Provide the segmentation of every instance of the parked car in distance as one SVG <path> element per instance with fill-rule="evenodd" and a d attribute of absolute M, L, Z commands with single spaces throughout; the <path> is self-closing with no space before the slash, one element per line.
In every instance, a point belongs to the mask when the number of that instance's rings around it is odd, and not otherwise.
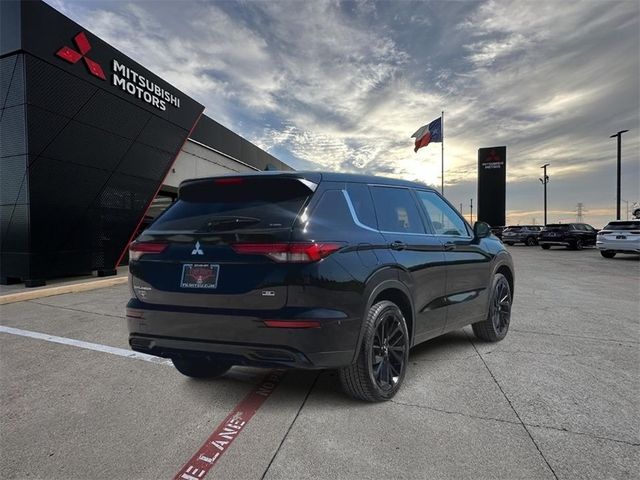
<path fill-rule="evenodd" d="M 502 340 L 508 332 L 514 284 L 512 256 L 483 221 L 472 226 L 436 191 L 419 183 L 368 176 L 312 172 L 265 172 L 253 174 L 190 180 L 181 183 L 178 198 L 130 247 L 130 298 L 126 309 L 131 349 L 171 359 L 179 372 L 189 377 L 217 377 L 234 365 L 338 370 L 343 389 L 353 397 L 367 401 L 387 401 L 398 391 L 405 375 L 411 346 L 470 324 L 477 338 L 493 342 Z"/>
<path fill-rule="evenodd" d="M 491 227 L 491 233 L 497 237 L 498 238 L 502 240 L 502 234 L 504 230 L 507 227 L 503 226 L 498 226 L 494 227 Z"/>
<path fill-rule="evenodd" d="M 586 246 L 592 246 L 596 244 L 596 237 L 597 231 L 590 225 L 582 223 L 572 223 L 568 224 L 548 224 L 541 232 L 538 238 L 538 242 L 543 249 L 548 249 L 552 246 L 564 246 L 571 249 L 580 250 Z"/>
<path fill-rule="evenodd" d="M 538 238 L 543 227 L 539 225 L 520 225 L 516 226 L 508 226 L 502 233 L 502 242 L 508 245 L 513 245 L 517 243 L 523 243 L 528 246 L 533 246 L 537 245 Z"/>
<path fill-rule="evenodd" d="M 613 258 L 618 253 L 640 254 L 640 220 L 632 220 L 624 221 L 618 220 L 609 222 L 603 229 L 597 233 L 596 247 L 600 250 L 601 255 L 606 258 Z"/>

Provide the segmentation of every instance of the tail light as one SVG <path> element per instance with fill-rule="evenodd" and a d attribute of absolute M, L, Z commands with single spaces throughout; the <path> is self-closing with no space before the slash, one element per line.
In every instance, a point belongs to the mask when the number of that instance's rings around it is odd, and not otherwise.
<path fill-rule="evenodd" d="M 168 244 L 164 242 L 134 242 L 130 244 L 129 251 L 129 256 L 130 260 L 139 260 L 143 255 L 150 254 L 158 254 L 163 252 L 168 246 Z"/>
<path fill-rule="evenodd" d="M 242 184 L 244 183 L 244 179 L 240 177 L 223 177 L 214 180 L 214 184 L 219 185 L 237 185 Z"/>
<path fill-rule="evenodd" d="M 265 243 L 264 244 L 248 243 L 234 244 L 232 247 L 235 252 L 239 254 L 254 255 L 262 255 L 280 263 L 308 263 L 317 261 L 322 259 L 342 248 L 343 244 L 334 242 L 318 243 Z"/>

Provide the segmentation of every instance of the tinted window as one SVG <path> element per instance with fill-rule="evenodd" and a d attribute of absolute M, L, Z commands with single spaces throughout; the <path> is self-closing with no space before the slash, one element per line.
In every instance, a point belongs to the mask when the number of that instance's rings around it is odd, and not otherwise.
<path fill-rule="evenodd" d="M 464 222 L 460 217 L 443 199 L 433 192 L 417 191 L 418 195 L 424 206 L 430 219 L 435 234 L 442 235 L 468 236 L 469 234 Z"/>
<path fill-rule="evenodd" d="M 236 230 L 244 228 L 260 229 L 283 228 L 291 227 L 304 203 L 312 193 L 308 186 L 296 179 L 270 179 L 239 180 L 235 182 L 217 184 L 215 179 L 186 185 L 180 189 L 180 197 L 151 227 L 152 231 L 214 232 Z"/>
<path fill-rule="evenodd" d="M 550 224 L 545 227 L 549 230 L 556 230 L 567 231 L 569 230 L 571 226 L 567 224 Z"/>
<path fill-rule="evenodd" d="M 371 187 L 371 193 L 373 198 L 379 229 L 383 231 L 406 233 L 425 233 L 424 229 L 417 206 L 411 193 L 408 189 L 402 188 L 380 187 Z"/>
<path fill-rule="evenodd" d="M 312 212 L 306 226 L 308 232 L 315 233 L 325 232 L 329 229 L 341 231 L 354 226 L 353 219 L 348 207 L 344 194 L 342 190 L 326 190 L 320 200 Z"/>
<path fill-rule="evenodd" d="M 612 222 L 608 224 L 604 227 L 604 230 L 640 230 L 640 221 L 621 221 L 619 222 Z"/>
<path fill-rule="evenodd" d="M 366 184 L 350 183 L 347 186 L 347 191 L 351 202 L 354 208 L 357 217 L 360 223 L 375 229 L 377 225 L 373 202 L 369 189 Z"/>

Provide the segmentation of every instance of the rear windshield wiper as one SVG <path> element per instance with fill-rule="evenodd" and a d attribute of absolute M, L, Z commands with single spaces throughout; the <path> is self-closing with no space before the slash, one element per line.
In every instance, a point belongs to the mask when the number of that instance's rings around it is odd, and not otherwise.
<path fill-rule="evenodd" d="M 241 228 L 261 222 L 261 219 L 252 217 L 230 216 L 218 216 L 211 218 L 196 231 L 196 233 L 200 233 L 223 230 L 231 230 Z"/>

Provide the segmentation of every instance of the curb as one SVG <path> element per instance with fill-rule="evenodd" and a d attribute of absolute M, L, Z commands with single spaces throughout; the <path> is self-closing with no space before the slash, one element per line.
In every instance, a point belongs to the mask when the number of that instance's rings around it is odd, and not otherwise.
<path fill-rule="evenodd" d="M 0 305 L 8 304 L 64 294 L 81 292 L 108 287 L 127 283 L 129 276 L 122 276 L 120 277 L 110 278 L 72 284 L 46 288 L 25 292 L 14 293 L 0 296 Z"/>

